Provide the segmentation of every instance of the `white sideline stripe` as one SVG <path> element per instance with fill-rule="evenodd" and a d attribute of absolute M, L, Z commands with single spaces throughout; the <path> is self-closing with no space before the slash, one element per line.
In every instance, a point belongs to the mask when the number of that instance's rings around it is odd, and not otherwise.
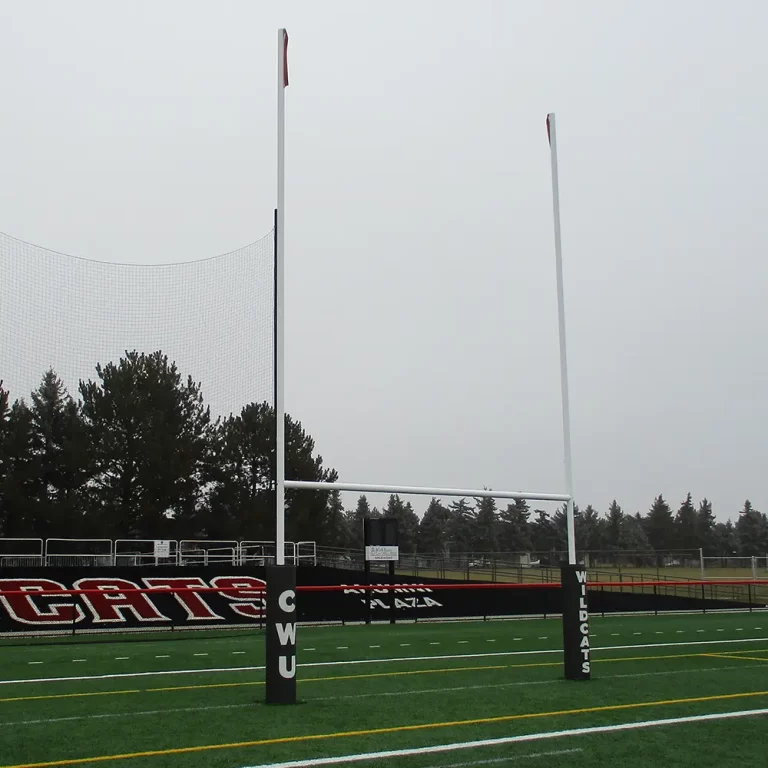
<path fill-rule="evenodd" d="M 370 659 L 307 662 L 298 666 L 308 668 L 409 662 L 414 661 L 438 661 L 458 659 L 508 657 L 534 655 L 561 654 L 563 649 L 552 649 L 475 653 Z M 221 673 L 265 670 L 265 665 L 256 666 L 163 670 L 78 676 L 0 680 L 0 685 L 34 683 L 65 682 L 170 675 Z M 620 645 L 591 648 L 592 652 L 617 650 L 712 645 L 723 645 L 737 643 L 768 642 L 768 637 L 731 639 Z"/>
<path fill-rule="evenodd" d="M 541 732 L 500 738 L 403 749 L 283 762 L 256 765 L 248 768 L 309 768 L 315 766 L 331 765 L 380 759 L 437 753 L 496 746 L 515 743 L 523 743 L 575 736 L 631 730 L 704 721 L 741 718 L 768 714 L 768 708 L 670 718 L 555 731 Z"/>
<path fill-rule="evenodd" d="M 155 658 L 168 658 L 171 656 L 167 655 L 156 655 Z"/>
<path fill-rule="evenodd" d="M 468 768 L 476 766 L 492 765 L 505 762 L 509 762 L 526 759 L 534 759 L 552 756 L 557 756 L 582 752 L 582 748 L 571 749 L 531 753 L 521 755 L 487 759 L 466 762 L 427 766 L 426 768 Z"/>
<path fill-rule="evenodd" d="M 29 720 L 0 722 L 0 728 L 10 726 L 34 725 L 83 720 L 94 718 L 115 718 L 188 712 L 194 712 L 255 706 L 250 703 L 218 705 L 157 710 L 110 713 Z M 533 681 L 517 681 L 508 683 L 429 689 L 424 689 L 378 693 L 354 694 L 330 697 L 313 697 L 310 701 L 330 701 L 369 697 L 412 695 L 431 693 L 456 692 L 477 689 L 558 684 L 559 678 Z M 600 676 L 600 679 L 611 679 L 653 676 L 665 676 L 677 674 L 695 674 L 704 672 L 733 671 L 733 666 L 726 667 L 713 667 Z M 739 669 L 765 669 L 765 664 L 739 666 Z"/>

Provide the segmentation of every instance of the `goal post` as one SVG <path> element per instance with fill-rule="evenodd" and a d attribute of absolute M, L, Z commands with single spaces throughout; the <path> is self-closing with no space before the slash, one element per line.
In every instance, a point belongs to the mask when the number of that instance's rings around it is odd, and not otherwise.
<path fill-rule="evenodd" d="M 589 632 L 589 620 L 587 600 L 587 569 L 576 563 L 573 527 L 568 525 L 567 531 L 569 562 L 561 564 L 562 628 L 564 656 L 564 678 L 571 680 L 588 680 L 591 676 L 591 650 Z M 337 482 L 322 482 L 285 480 L 285 489 L 312 491 L 337 491 L 444 497 L 464 497 L 559 502 L 565 504 L 572 509 L 573 500 L 570 494 L 482 489 L 467 489 Z"/>

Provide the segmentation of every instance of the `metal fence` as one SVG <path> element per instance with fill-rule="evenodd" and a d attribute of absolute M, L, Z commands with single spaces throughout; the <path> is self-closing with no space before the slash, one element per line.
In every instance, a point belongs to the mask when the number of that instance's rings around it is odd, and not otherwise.
<path fill-rule="evenodd" d="M 41 566 L 54 567 L 125 566 L 187 565 L 192 566 L 257 564 L 265 566 L 276 561 L 276 547 L 274 542 L 194 540 L 128 539 L 112 540 L 108 539 L 24 538 L 0 538 L 0 568 Z M 317 547 L 314 541 L 285 542 L 285 562 L 289 564 L 317 565 Z"/>

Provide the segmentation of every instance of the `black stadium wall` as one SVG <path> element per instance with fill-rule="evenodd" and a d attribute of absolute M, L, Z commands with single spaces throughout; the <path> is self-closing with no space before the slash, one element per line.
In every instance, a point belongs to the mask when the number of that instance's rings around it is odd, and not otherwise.
<path fill-rule="evenodd" d="M 195 567 L 162 566 L 150 568 L 127 567 L 59 568 L 11 568 L 0 570 L 0 633 L 137 629 L 192 628 L 263 624 L 265 615 L 265 567 Z M 300 592 L 297 598 L 298 622 L 408 621 L 465 617 L 543 616 L 561 613 L 560 588 L 555 586 L 478 589 L 430 589 L 422 584 L 467 584 L 452 580 L 396 577 L 397 588 L 362 591 L 361 572 L 320 566 L 297 567 L 297 586 L 344 586 L 344 590 Z M 593 588 L 588 592 L 590 613 L 633 612 L 746 608 L 749 604 L 726 600 L 711 600 L 662 594 L 607 591 Z M 388 576 L 371 573 L 371 584 L 387 584 Z M 160 592 L 168 588 L 203 588 L 210 591 Z M 89 594 L 74 595 L 56 594 L 71 589 L 91 590 Z M 137 588 L 159 590 L 152 594 L 136 592 Z M 753 602 L 751 607 L 766 607 Z M 10 595 L 17 590 L 25 594 Z"/>

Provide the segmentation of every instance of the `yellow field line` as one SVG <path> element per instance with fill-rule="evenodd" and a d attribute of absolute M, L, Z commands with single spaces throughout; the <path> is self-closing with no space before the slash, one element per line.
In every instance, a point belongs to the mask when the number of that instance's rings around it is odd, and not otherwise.
<path fill-rule="evenodd" d="M 147 692 L 139 689 L 133 689 L 129 690 L 106 691 L 100 692 L 83 692 L 63 694 L 58 694 L 36 695 L 20 697 L 13 697 L 0 699 L 0 702 L 33 701 L 44 700 L 63 699 L 83 697 L 105 696 L 112 695 L 137 694 Z"/>
<path fill-rule="evenodd" d="M 728 700 L 764 696 L 768 696 L 768 691 L 758 691 L 729 694 L 724 694 L 658 701 L 588 707 L 574 709 L 479 718 L 464 720 L 396 726 L 363 730 L 281 737 L 259 740 L 174 748 L 108 755 L 1 766 L 0 768 L 50 768 L 136 758 L 188 754 L 209 751 L 335 739 L 407 732 L 453 727 L 492 724 L 539 718 L 676 705 Z"/>
<path fill-rule="evenodd" d="M 302 678 L 299 683 L 344 681 L 388 677 L 423 675 L 427 674 L 532 668 L 561 666 L 562 662 L 554 661 L 506 665 L 492 665 L 374 673 L 320 677 Z M 162 692 L 170 692 L 256 686 L 265 686 L 264 680 L 244 682 L 187 685 L 112 691 L 40 695 L 0 698 L 0 703 L 61 699 L 84 697 Z M 711 657 L 717 654 L 695 653 L 649 656 L 621 657 L 606 659 L 592 659 L 593 663 L 607 663 Z M 768 661 L 764 658 L 759 661 Z"/>
<path fill-rule="evenodd" d="M 717 658 L 739 660 L 758 661 L 768 663 L 768 658 L 764 658 L 748 656 L 738 656 L 727 654 L 705 654 L 705 656 L 712 658 Z"/>

